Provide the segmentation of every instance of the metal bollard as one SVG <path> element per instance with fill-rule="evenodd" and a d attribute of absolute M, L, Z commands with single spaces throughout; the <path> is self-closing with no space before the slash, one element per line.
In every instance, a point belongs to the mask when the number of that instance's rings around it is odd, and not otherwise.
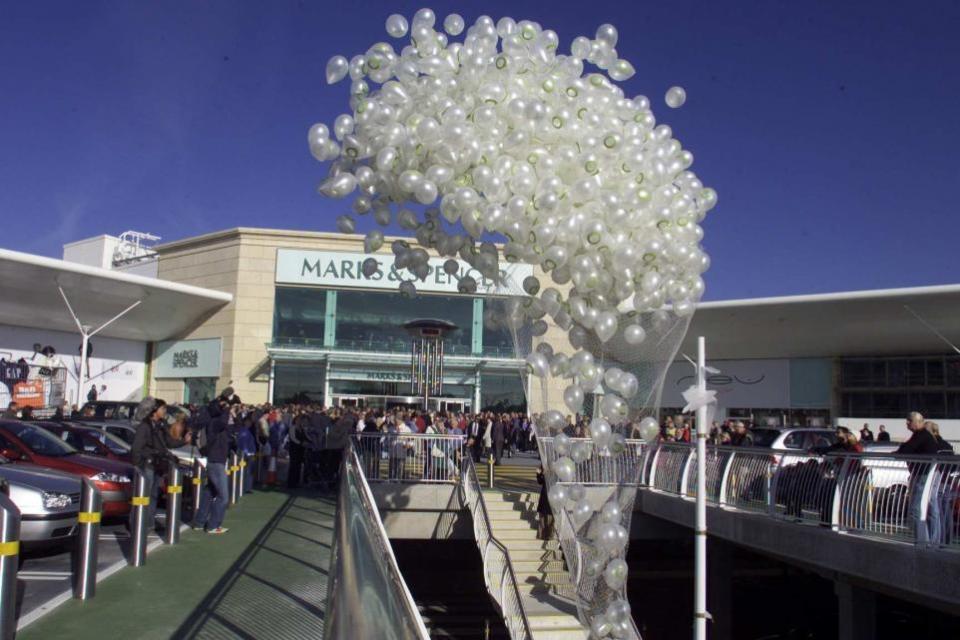
<path fill-rule="evenodd" d="M 74 598 L 85 600 L 95 596 L 98 566 L 98 544 L 102 514 L 102 494 L 91 480 L 84 478 L 82 484 L 81 509 L 78 515 L 78 526 L 79 530 L 76 561 L 74 569 Z"/>
<path fill-rule="evenodd" d="M 169 468 L 167 480 L 166 513 L 165 543 L 169 545 L 177 544 L 180 539 L 180 524 L 182 505 L 182 473 L 178 465 L 172 463 Z"/>
<path fill-rule="evenodd" d="M 16 616 L 17 584 L 17 573 L 19 565 L 19 557 L 20 511 L 7 495 L 0 493 L 0 636 L 3 640 L 12 639 L 15 635 L 17 623 Z"/>
<path fill-rule="evenodd" d="M 488 488 L 494 488 L 494 459 L 492 453 L 488 459 Z"/>
<path fill-rule="evenodd" d="M 192 487 L 193 485 L 192 500 L 193 516 L 195 517 L 199 510 L 204 480 L 205 482 L 205 469 L 199 459 L 194 459 L 193 468 Z"/>
<path fill-rule="evenodd" d="M 151 498 L 148 494 L 148 489 L 146 477 L 139 469 L 135 469 L 134 484 L 134 493 L 131 502 L 134 513 L 133 526 L 131 532 L 131 547 L 129 565 L 137 567 L 145 565 L 148 532 L 153 523 L 147 522 L 148 516 L 148 509 Z"/>
<path fill-rule="evenodd" d="M 229 477 L 229 488 L 228 492 L 229 496 L 228 506 L 234 506 L 237 501 L 237 472 L 238 467 L 237 460 L 237 455 L 234 451 L 229 457 L 228 468 L 227 472 Z"/>
<path fill-rule="evenodd" d="M 237 493 L 239 500 L 244 494 L 244 489 L 245 477 L 247 472 L 246 467 L 247 467 L 246 456 L 245 454 L 239 456 L 238 470 Z"/>

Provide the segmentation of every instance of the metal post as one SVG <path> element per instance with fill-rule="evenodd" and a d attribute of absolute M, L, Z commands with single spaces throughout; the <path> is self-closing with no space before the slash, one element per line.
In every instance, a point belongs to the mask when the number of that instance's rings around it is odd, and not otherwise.
<path fill-rule="evenodd" d="M 78 524 L 79 530 L 76 563 L 74 571 L 74 598 L 85 600 L 95 596 L 98 566 L 98 544 L 102 511 L 102 496 L 100 491 L 90 479 L 84 478 L 82 484 L 81 509 L 78 515 Z"/>
<path fill-rule="evenodd" d="M 180 525 L 182 505 L 182 473 L 179 467 L 172 463 L 169 467 L 167 482 L 166 511 L 165 543 L 170 545 L 178 543 L 180 538 Z"/>
<path fill-rule="evenodd" d="M 87 353 L 89 342 L 89 336 L 85 327 L 81 327 L 82 337 L 80 364 L 78 383 L 77 399 L 76 402 L 78 407 L 84 407 L 83 396 L 87 372 Z"/>
<path fill-rule="evenodd" d="M 145 565 L 148 531 L 152 523 L 147 522 L 148 509 L 151 497 L 148 493 L 146 477 L 140 469 L 135 469 L 134 484 L 134 495 L 131 502 L 134 511 L 133 526 L 131 532 L 131 547 L 129 565 L 137 567 Z"/>
<path fill-rule="evenodd" d="M 16 630 L 17 573 L 19 564 L 19 557 L 20 511 L 7 495 L 0 493 L 0 638 L 6 640 L 14 638 Z"/>
<path fill-rule="evenodd" d="M 697 437 L 696 443 L 697 457 L 695 544 L 695 618 L 694 622 L 695 640 L 706 640 L 707 605 L 706 560 L 707 527 L 706 522 L 706 467 L 705 463 L 706 451 L 708 408 L 705 403 L 697 411 L 696 423 Z M 699 336 L 698 340 L 697 387 L 703 395 L 706 391 L 706 361 L 704 336 Z"/>
<path fill-rule="evenodd" d="M 494 459 L 492 454 L 490 454 L 488 460 L 488 488 L 493 489 L 494 487 Z"/>
<path fill-rule="evenodd" d="M 246 454 L 239 455 L 238 471 L 237 492 L 238 499 L 244 495 L 244 485 L 247 465 L 246 458 Z"/>
<path fill-rule="evenodd" d="M 236 472 L 238 468 L 237 459 L 237 454 L 234 452 L 230 454 L 229 461 L 229 466 L 227 471 L 229 478 L 229 506 L 235 506 L 237 499 L 237 474 Z"/>
<path fill-rule="evenodd" d="M 199 459 L 194 459 L 192 483 L 193 488 L 192 497 L 192 515 L 195 516 L 200 508 L 200 503 L 205 477 L 205 469 Z"/>

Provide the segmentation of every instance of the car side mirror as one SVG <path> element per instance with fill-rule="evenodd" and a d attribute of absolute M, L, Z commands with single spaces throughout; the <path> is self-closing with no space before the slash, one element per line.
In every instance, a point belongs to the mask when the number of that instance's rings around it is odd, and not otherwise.
<path fill-rule="evenodd" d="M 0 451 L 0 455 L 1 455 L 11 461 L 15 461 L 23 459 L 23 454 L 18 450 L 11 448 L 5 448 Z"/>

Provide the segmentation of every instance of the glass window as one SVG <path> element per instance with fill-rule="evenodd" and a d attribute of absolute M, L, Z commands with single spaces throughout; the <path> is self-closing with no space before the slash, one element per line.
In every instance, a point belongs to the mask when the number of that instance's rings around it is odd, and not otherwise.
<path fill-rule="evenodd" d="M 946 359 L 945 363 L 946 371 L 946 385 L 952 387 L 960 387 L 960 357 L 951 357 Z"/>
<path fill-rule="evenodd" d="M 907 384 L 912 387 L 925 386 L 926 382 L 926 369 L 924 360 L 909 360 L 908 371 Z"/>
<path fill-rule="evenodd" d="M 394 292 L 339 291 L 337 299 L 335 344 L 338 348 L 373 351 L 408 352 L 411 347 L 411 337 L 402 326 L 412 320 L 428 318 L 444 320 L 453 323 L 457 327 L 445 336 L 445 352 L 449 354 L 470 354 L 473 313 L 473 298 L 462 296 L 421 295 L 412 298 L 405 298 Z"/>
<path fill-rule="evenodd" d="M 12 431 L 33 453 L 43 456 L 56 457 L 61 457 L 78 452 L 73 447 L 42 428 L 22 423 L 10 423 L 5 426 Z"/>
<path fill-rule="evenodd" d="M 323 383 L 325 371 L 325 366 L 321 365 L 284 363 L 277 363 L 275 367 L 274 395 L 273 400 L 274 404 L 294 403 L 319 403 L 323 401 Z"/>
<path fill-rule="evenodd" d="M 843 387 L 863 387 L 870 386 L 870 367 L 869 362 L 861 360 L 849 360 L 843 362 L 841 371 Z"/>
<path fill-rule="evenodd" d="M 908 361 L 904 360 L 891 360 L 888 364 L 889 386 L 892 387 L 903 387 L 907 386 L 908 374 Z"/>
<path fill-rule="evenodd" d="M 505 373 L 501 374 L 481 374 L 481 410 L 485 411 L 512 412 L 526 412 L 526 402 L 523 381 L 519 373 Z"/>
<path fill-rule="evenodd" d="M 945 417 L 945 394 L 941 392 L 927 393 L 918 393 L 914 392 L 909 395 L 909 411 L 919 411 L 924 417 L 932 419 L 941 419 Z"/>
<path fill-rule="evenodd" d="M 275 344 L 284 344 L 313 345 L 318 346 L 323 345 L 327 290 L 308 288 L 291 288 L 277 287 L 275 296 L 274 329 L 273 335 Z"/>
<path fill-rule="evenodd" d="M 763 447 L 770 447 L 780 435 L 780 430 L 763 428 L 755 428 L 751 430 L 754 446 Z"/>
<path fill-rule="evenodd" d="M 783 443 L 784 447 L 788 449 L 803 449 L 804 437 L 805 432 L 801 431 L 795 431 L 786 436 Z"/>
<path fill-rule="evenodd" d="M 904 416 L 909 411 L 907 407 L 907 395 L 904 393 L 877 393 L 873 395 L 872 415 L 868 417 Z"/>
<path fill-rule="evenodd" d="M 926 382 L 927 386 L 940 386 L 944 384 L 944 365 L 943 360 L 939 359 L 934 360 L 926 360 Z"/>

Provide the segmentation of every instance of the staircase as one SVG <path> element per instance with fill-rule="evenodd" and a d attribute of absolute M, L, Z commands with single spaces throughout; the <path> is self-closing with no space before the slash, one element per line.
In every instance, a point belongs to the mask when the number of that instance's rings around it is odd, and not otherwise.
<path fill-rule="evenodd" d="M 590 632 L 581 625 L 577 616 L 575 587 L 566 568 L 557 538 L 545 541 L 537 539 L 537 518 L 536 507 L 540 492 L 504 490 L 500 489 L 483 489 L 483 498 L 491 523 L 493 535 L 507 548 L 520 591 L 522 602 L 534 640 L 586 640 Z"/>

